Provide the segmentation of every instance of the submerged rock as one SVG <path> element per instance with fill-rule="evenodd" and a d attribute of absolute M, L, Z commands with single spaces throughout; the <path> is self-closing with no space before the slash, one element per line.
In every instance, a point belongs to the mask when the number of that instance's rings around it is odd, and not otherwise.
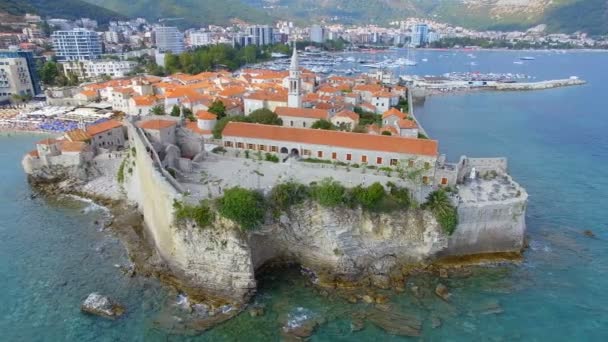
<path fill-rule="evenodd" d="M 253 317 L 257 317 L 262 316 L 265 314 L 264 307 L 257 305 L 259 306 L 253 306 L 249 311 L 250 316 Z"/>
<path fill-rule="evenodd" d="M 584 235 L 591 238 L 595 238 L 596 236 L 593 231 L 589 230 L 584 230 Z"/>
<path fill-rule="evenodd" d="M 440 327 L 442 323 L 440 318 L 436 317 L 432 317 L 431 320 L 431 327 L 434 329 Z"/>
<path fill-rule="evenodd" d="M 282 330 L 285 337 L 289 339 L 298 338 L 305 338 L 311 336 L 312 334 L 319 324 L 323 321 L 317 318 L 311 311 L 304 308 L 298 307 L 292 312 L 288 316 L 287 322 L 283 326 Z"/>
<path fill-rule="evenodd" d="M 449 301 L 449 299 L 451 296 L 451 294 L 446 286 L 441 283 L 438 283 L 435 289 L 435 294 L 442 299 L 446 301 Z"/>
<path fill-rule="evenodd" d="M 91 314 L 96 315 L 107 318 L 114 319 L 120 316 L 125 312 L 124 307 L 116 302 L 105 296 L 103 296 L 98 293 L 91 293 L 84 301 L 81 306 L 81 311 Z"/>
<path fill-rule="evenodd" d="M 420 336 L 422 327 L 421 321 L 416 317 L 407 314 L 394 312 L 388 312 L 377 310 L 373 310 L 367 317 L 370 322 L 391 334 L 402 336 L 410 336 L 415 337 Z"/>

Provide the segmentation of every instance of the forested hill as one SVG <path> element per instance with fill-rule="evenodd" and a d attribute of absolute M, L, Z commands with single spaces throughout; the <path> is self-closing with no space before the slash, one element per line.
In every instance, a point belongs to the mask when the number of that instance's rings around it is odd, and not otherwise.
<path fill-rule="evenodd" d="M 76 19 L 85 17 L 97 20 L 100 24 L 104 24 L 113 19 L 122 19 L 127 17 L 123 15 L 105 8 L 91 4 L 81 0 L 0 0 L 0 12 L 7 13 L 13 15 L 23 15 L 26 13 L 34 13 L 46 17 L 52 17 L 70 19 Z"/>
<path fill-rule="evenodd" d="M 240 0 L 85 0 L 91 3 L 105 7 L 114 11 L 134 17 L 144 17 L 151 21 L 154 21 L 160 18 L 182 18 L 173 22 L 177 26 L 196 27 L 211 24 L 226 25 L 233 19 L 239 19 L 247 22 L 272 24 L 274 20 L 263 9 L 247 5 L 244 1 Z"/>

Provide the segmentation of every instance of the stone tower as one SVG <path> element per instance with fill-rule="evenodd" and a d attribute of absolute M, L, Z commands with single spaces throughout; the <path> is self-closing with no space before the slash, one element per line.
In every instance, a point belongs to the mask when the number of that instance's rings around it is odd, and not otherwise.
<path fill-rule="evenodd" d="M 288 103 L 288 107 L 293 108 L 302 108 L 302 98 L 301 81 L 301 77 L 299 67 L 297 51 L 296 46 L 294 41 L 293 52 L 289 72 L 289 84 Z"/>

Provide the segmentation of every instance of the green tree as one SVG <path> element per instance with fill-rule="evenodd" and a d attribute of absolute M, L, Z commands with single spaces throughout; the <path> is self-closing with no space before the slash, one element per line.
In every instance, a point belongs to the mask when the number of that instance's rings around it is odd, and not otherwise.
<path fill-rule="evenodd" d="M 180 57 L 171 53 L 166 53 L 165 56 L 165 68 L 167 72 L 167 73 L 172 74 L 177 72 L 181 70 Z"/>
<path fill-rule="evenodd" d="M 185 117 L 192 122 L 196 122 L 197 120 L 194 115 L 191 109 L 187 108 L 182 108 L 184 116 Z"/>
<path fill-rule="evenodd" d="M 248 116 L 252 122 L 269 125 L 279 125 L 279 126 L 283 124 L 282 120 L 279 118 L 277 114 L 270 110 L 265 108 L 261 108 L 251 112 Z"/>
<path fill-rule="evenodd" d="M 370 209 L 377 208 L 386 194 L 384 187 L 380 183 L 376 182 L 366 188 L 362 187 L 363 186 L 358 186 L 353 189 L 353 195 L 356 202 L 360 204 L 365 208 Z"/>
<path fill-rule="evenodd" d="M 172 108 L 170 115 L 174 117 L 179 117 L 181 115 L 181 111 L 179 107 L 176 105 L 175 104 Z"/>
<path fill-rule="evenodd" d="M 451 235 L 454 231 L 458 223 L 458 216 L 456 208 L 453 206 L 449 197 L 443 189 L 439 189 L 430 193 L 427 197 L 426 202 L 422 206 L 423 209 L 429 209 L 435 216 L 438 222 L 444 230 L 447 233 Z"/>
<path fill-rule="evenodd" d="M 56 63 L 52 61 L 47 61 L 49 62 L 44 63 L 39 72 L 40 77 L 42 82 L 47 85 L 52 85 L 56 84 L 58 76 L 59 76 L 59 69 L 57 63 Z"/>
<path fill-rule="evenodd" d="M 263 222 L 265 213 L 264 198 L 257 192 L 238 187 L 234 187 L 226 190 L 223 197 L 218 201 L 220 215 L 239 224 L 242 230 L 250 230 L 255 228 Z"/>
<path fill-rule="evenodd" d="M 218 120 L 226 116 L 226 108 L 224 104 L 220 99 L 213 101 L 211 105 L 208 110 L 208 112 L 215 114 L 218 116 Z"/>
<path fill-rule="evenodd" d="M 336 128 L 330 121 L 323 119 L 321 119 L 314 122 L 311 127 L 313 129 L 331 130 L 335 130 Z"/>
<path fill-rule="evenodd" d="M 163 115 L 167 114 L 165 112 L 164 106 L 158 105 L 155 106 L 151 108 L 151 112 L 155 115 Z"/>
<path fill-rule="evenodd" d="M 346 189 L 338 182 L 329 178 L 327 178 L 312 187 L 312 193 L 313 197 L 320 205 L 328 207 L 335 207 L 340 205 L 344 203 Z"/>

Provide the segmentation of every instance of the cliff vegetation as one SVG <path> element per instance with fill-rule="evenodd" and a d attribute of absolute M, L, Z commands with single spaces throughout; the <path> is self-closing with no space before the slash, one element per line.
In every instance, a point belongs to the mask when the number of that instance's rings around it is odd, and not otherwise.
<path fill-rule="evenodd" d="M 325 208 L 361 208 L 366 211 L 373 212 L 391 212 L 418 207 L 418 203 L 413 199 L 408 189 L 389 182 L 386 188 L 377 182 L 366 187 L 360 185 L 353 188 L 347 188 L 329 177 L 317 183 L 306 185 L 291 181 L 276 185 L 266 197 L 257 191 L 236 187 L 225 190 L 224 196 L 213 201 L 202 201 L 196 205 L 183 203 L 176 200 L 173 205 L 175 218 L 178 222 L 186 220 L 191 220 L 197 223 L 201 228 L 210 227 L 215 219 L 215 213 L 224 218 L 235 222 L 243 232 L 256 229 L 264 222 L 267 212 L 271 213 L 273 218 L 277 218 L 281 212 L 289 211 L 291 207 L 302 203 L 307 200 L 311 200 Z M 458 220 L 456 208 L 452 205 L 447 191 L 439 189 L 430 194 L 426 202 L 419 206 L 432 212 L 446 234 L 452 234 L 457 226 Z"/>

